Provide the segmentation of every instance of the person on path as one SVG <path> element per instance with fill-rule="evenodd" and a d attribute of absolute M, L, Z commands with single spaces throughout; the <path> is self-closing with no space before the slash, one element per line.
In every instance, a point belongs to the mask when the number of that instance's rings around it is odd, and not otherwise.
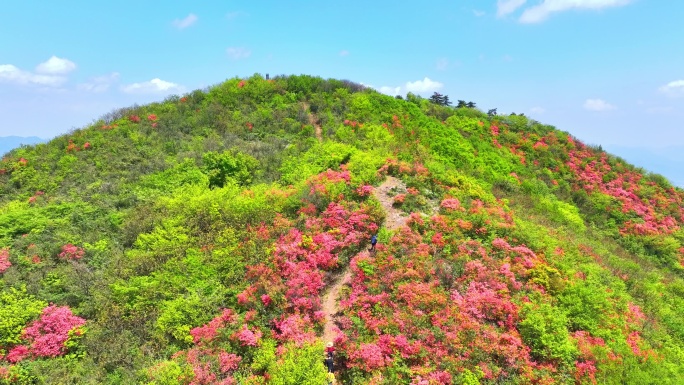
<path fill-rule="evenodd" d="M 328 342 L 325 351 L 325 363 L 329 373 L 333 373 L 334 371 L 334 354 L 335 350 L 332 342 Z"/>
<path fill-rule="evenodd" d="M 370 247 L 369 251 L 375 251 L 375 249 L 377 242 L 377 236 L 375 233 L 371 238 L 371 249 Z"/>

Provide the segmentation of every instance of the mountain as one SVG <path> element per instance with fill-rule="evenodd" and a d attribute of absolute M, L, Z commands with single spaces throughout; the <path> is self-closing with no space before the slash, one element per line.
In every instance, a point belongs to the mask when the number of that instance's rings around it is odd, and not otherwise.
<path fill-rule="evenodd" d="M 14 149 L 0 163 L 0 383 L 221 384 L 325 384 L 324 345 L 333 339 L 335 377 L 343 384 L 679 384 L 684 376 L 684 192 L 657 174 L 648 174 L 599 148 L 585 145 L 568 133 L 519 115 L 488 115 L 474 108 L 442 106 L 414 95 L 394 99 L 352 82 L 305 76 L 280 76 L 267 81 L 257 74 L 156 103 L 113 111 L 91 125 L 37 146 Z M 369 251 L 371 235 L 377 235 L 377 247 Z"/>
<path fill-rule="evenodd" d="M 681 188 L 684 186 L 684 176 L 681 175 L 684 168 L 684 148 L 681 146 L 671 146 L 655 150 L 651 150 L 640 148 L 611 146 L 606 149 L 630 162 L 646 169 L 663 175 L 667 175 L 672 184 Z"/>
<path fill-rule="evenodd" d="M 45 140 L 41 138 L 37 137 L 27 137 L 9 136 L 0 137 L 0 154 L 4 154 L 8 152 L 13 149 L 22 145 L 30 145 L 45 142 Z"/>

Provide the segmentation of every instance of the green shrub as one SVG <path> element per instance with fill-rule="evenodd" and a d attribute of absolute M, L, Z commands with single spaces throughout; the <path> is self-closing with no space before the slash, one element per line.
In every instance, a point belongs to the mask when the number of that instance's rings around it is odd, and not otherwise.
<path fill-rule="evenodd" d="M 537 359 L 549 362 L 560 363 L 567 365 L 571 364 L 574 360 L 577 353 L 576 349 L 569 338 L 568 328 L 567 330 L 568 321 L 567 317 L 557 308 L 545 303 L 539 304 L 525 304 L 521 311 L 521 321 L 519 324 L 519 330 L 522 337 L 525 342 L 531 349 L 532 355 Z"/>
<path fill-rule="evenodd" d="M 327 371 L 325 367 L 322 363 L 324 355 L 324 350 L 321 343 L 315 344 L 305 344 L 300 347 L 293 345 L 288 345 L 285 353 L 277 362 L 272 364 L 269 370 L 271 377 L 270 384 L 277 385 L 319 385 L 324 384 L 327 377 Z"/>

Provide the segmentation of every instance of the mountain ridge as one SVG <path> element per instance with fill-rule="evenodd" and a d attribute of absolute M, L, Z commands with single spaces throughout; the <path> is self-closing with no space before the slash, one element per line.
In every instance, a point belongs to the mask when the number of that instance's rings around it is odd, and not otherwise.
<path fill-rule="evenodd" d="M 33 136 L 28 137 L 14 136 L 0 136 L 0 154 L 5 154 L 11 150 L 22 145 L 32 145 L 40 143 L 45 142 L 45 139 Z"/>

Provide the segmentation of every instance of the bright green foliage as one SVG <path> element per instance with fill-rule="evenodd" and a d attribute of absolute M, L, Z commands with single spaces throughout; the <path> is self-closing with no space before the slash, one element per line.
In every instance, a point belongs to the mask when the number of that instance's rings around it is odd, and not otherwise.
<path fill-rule="evenodd" d="M 28 323 L 39 316 L 43 308 L 47 306 L 46 302 L 37 299 L 31 295 L 27 295 L 25 290 L 11 288 L 8 290 L 3 290 L 0 294 L 0 352 L 5 351 L 8 347 L 21 342 L 21 332 Z"/>
<path fill-rule="evenodd" d="M 297 154 L 287 158 L 284 162 L 280 170 L 282 174 L 282 182 L 285 184 L 294 184 L 302 181 L 309 177 L 329 169 L 336 169 L 341 164 L 347 163 L 350 159 L 355 151 L 353 147 L 339 143 L 331 142 L 313 145 L 309 150 L 302 154 Z"/>
<path fill-rule="evenodd" d="M 269 371 L 271 375 L 271 379 L 270 383 L 274 385 L 320 385 L 325 383 L 327 370 L 322 364 L 324 350 L 321 344 L 305 344 L 300 347 L 293 345 L 286 347 L 287 351 L 279 360 L 273 363 Z"/>
<path fill-rule="evenodd" d="M 530 304 L 526 304 L 521 311 L 521 316 L 522 320 L 519 325 L 519 329 L 524 341 L 530 346 L 533 355 L 541 360 L 568 365 L 574 361 L 576 353 L 576 349 L 569 338 L 567 317 L 562 312 L 548 304 L 543 303 L 536 305 Z"/>
<path fill-rule="evenodd" d="M 229 179 L 242 186 L 251 184 L 259 162 L 253 157 L 239 152 L 234 154 L 228 153 L 219 154 L 212 152 L 204 154 L 203 158 L 206 172 L 209 178 L 209 188 L 219 187 L 223 187 Z"/>
<path fill-rule="evenodd" d="M 180 385 L 186 383 L 187 378 L 191 378 L 192 374 L 189 367 L 183 367 L 174 361 L 164 361 L 152 367 L 147 370 L 147 376 L 152 380 L 146 383 L 148 385 Z"/>
<path fill-rule="evenodd" d="M 579 211 L 576 206 L 570 204 L 557 199 L 554 195 L 546 195 L 538 197 L 537 206 L 542 212 L 546 214 L 552 219 L 558 222 L 565 224 L 576 231 L 581 232 L 586 229 L 584 222 L 580 215 Z"/>

